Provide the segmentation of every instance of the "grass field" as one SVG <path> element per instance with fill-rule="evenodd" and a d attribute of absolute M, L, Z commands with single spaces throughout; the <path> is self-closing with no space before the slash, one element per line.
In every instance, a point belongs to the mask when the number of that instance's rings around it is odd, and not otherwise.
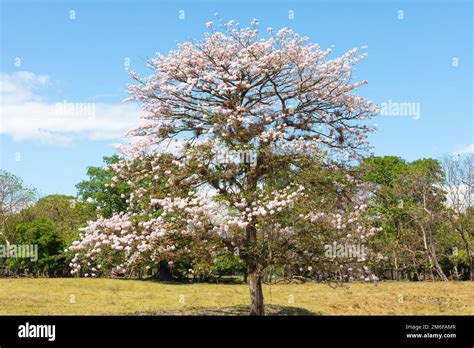
<path fill-rule="evenodd" d="M 148 281 L 74 278 L 60 279 L 0 279 L 0 315 L 140 315 L 145 314 L 224 315 L 248 315 L 248 287 L 243 284 L 167 284 Z M 354 283 L 347 287 L 332 288 L 327 285 L 310 283 L 264 286 L 267 314 L 284 315 L 305 314 L 322 315 L 474 315 L 474 282 L 425 282 L 421 283 L 395 282 L 382 282 L 377 284 Z"/>

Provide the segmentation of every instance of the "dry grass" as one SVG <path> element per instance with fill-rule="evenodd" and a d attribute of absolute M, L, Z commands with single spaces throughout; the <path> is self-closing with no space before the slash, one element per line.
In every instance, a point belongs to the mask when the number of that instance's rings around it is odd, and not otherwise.
<path fill-rule="evenodd" d="M 166 284 L 147 281 L 73 278 L 57 279 L 0 279 L 0 315 L 133 315 L 154 314 L 213 315 L 246 315 L 248 311 L 248 289 L 246 285 L 234 284 Z M 279 315 L 311 314 L 320 315 L 474 315 L 474 282 L 425 282 L 421 283 L 395 282 L 382 282 L 378 284 L 354 283 L 347 287 L 332 288 L 327 285 L 310 283 L 265 286 L 265 299 L 267 306 L 267 313 Z"/>

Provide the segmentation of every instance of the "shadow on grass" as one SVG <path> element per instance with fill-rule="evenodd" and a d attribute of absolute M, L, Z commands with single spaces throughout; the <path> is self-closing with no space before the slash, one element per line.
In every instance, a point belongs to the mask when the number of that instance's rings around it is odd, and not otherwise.
<path fill-rule="evenodd" d="M 187 278 L 179 278 L 167 280 L 161 280 L 154 278 L 150 277 L 146 278 L 134 279 L 132 280 L 154 283 L 168 285 L 178 285 L 201 284 L 224 285 L 238 285 L 247 284 L 243 280 L 238 277 L 232 277 L 224 277 L 212 279 L 200 280 L 195 280 Z M 121 280 L 129 280 L 131 279 L 125 278 L 114 278 Z"/>
<path fill-rule="evenodd" d="M 250 311 L 250 306 L 239 305 L 238 306 L 224 307 L 192 307 L 181 310 L 169 311 L 162 311 L 138 312 L 127 314 L 125 315 L 152 316 L 161 316 L 165 315 L 175 316 L 173 315 L 182 316 L 248 316 Z M 286 306 L 272 305 L 265 305 L 265 316 L 309 316 L 320 315 L 322 314 L 309 311 L 303 308 Z"/>

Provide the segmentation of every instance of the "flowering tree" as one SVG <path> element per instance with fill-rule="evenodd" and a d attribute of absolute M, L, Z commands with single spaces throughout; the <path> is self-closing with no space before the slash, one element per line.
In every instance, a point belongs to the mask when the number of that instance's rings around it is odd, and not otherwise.
<path fill-rule="evenodd" d="M 338 269 L 340 276 L 350 278 L 354 268 L 333 257 L 324 258 L 324 246 L 331 242 L 359 243 L 376 231 L 364 217 L 364 191 L 346 169 L 336 164 L 343 159 L 355 159 L 367 149 L 366 136 L 373 129 L 361 121 L 372 117 L 377 110 L 372 104 L 351 92 L 367 82 L 351 83 L 353 65 L 363 57 L 354 49 L 335 59 L 328 59 L 331 49 L 324 50 L 287 28 L 275 32 L 268 28 L 268 38 L 261 40 L 255 19 L 250 28 L 242 28 L 232 21 L 215 28 L 212 22 L 207 23 L 209 30 L 203 41 L 182 43 L 167 56 L 159 55 L 148 62 L 154 73 L 146 79 L 130 72 L 137 84 L 129 87 L 130 99 L 142 103 L 146 123 L 130 131 L 129 135 L 140 139 L 124 149 L 127 158 L 111 166 L 116 184 L 126 181 L 132 189 L 127 210 L 108 219 L 100 218 L 82 230 L 81 238 L 70 247 L 76 254 L 71 264 L 73 274 L 99 275 L 104 260 L 115 265 L 111 271 L 119 273 L 160 260 L 192 260 L 195 265 L 209 265 L 219 255 L 234 253 L 245 262 L 248 272 L 252 315 L 264 315 L 262 273 L 271 265 L 286 265 L 314 272 L 322 271 L 324 262 Z M 182 146 L 174 154 L 163 151 L 163 147 L 178 139 Z M 320 171 L 339 177 L 337 181 L 318 182 Z M 331 190 L 334 199 L 326 202 L 320 191 Z"/>

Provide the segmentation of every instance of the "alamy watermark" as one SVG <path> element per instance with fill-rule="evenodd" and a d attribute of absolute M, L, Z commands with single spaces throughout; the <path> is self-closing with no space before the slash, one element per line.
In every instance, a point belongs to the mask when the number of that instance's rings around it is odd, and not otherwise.
<path fill-rule="evenodd" d="M 223 164 L 231 164 L 229 163 L 238 164 L 249 164 L 252 166 L 256 166 L 257 156 L 256 152 L 248 150 L 243 150 L 239 151 L 235 150 L 219 150 L 216 154 L 216 162 Z"/>
<path fill-rule="evenodd" d="M 56 115 L 66 116 L 77 117 L 95 118 L 96 112 L 96 107 L 95 103 L 88 103 L 68 102 L 66 99 L 62 102 L 56 103 Z"/>
<path fill-rule="evenodd" d="M 0 244 L 0 258 L 29 258 L 31 262 L 36 262 L 38 259 L 38 245 L 34 244 L 35 245 L 20 245 L 12 244 L 4 245 Z"/>
<path fill-rule="evenodd" d="M 366 251 L 364 245 L 356 244 L 326 244 L 325 247 L 325 256 L 330 259 L 337 258 L 355 258 L 359 261 L 366 261 Z"/>
<path fill-rule="evenodd" d="M 383 116 L 391 116 L 408 117 L 412 117 L 413 120 L 418 120 L 421 116 L 421 106 L 419 102 L 397 102 L 390 99 L 388 101 L 380 104 L 380 114 Z"/>
<path fill-rule="evenodd" d="M 18 330 L 18 338 L 45 338 L 49 341 L 55 341 L 56 335 L 56 325 L 41 325 L 31 324 L 27 321 L 24 325 L 19 325 Z"/>

